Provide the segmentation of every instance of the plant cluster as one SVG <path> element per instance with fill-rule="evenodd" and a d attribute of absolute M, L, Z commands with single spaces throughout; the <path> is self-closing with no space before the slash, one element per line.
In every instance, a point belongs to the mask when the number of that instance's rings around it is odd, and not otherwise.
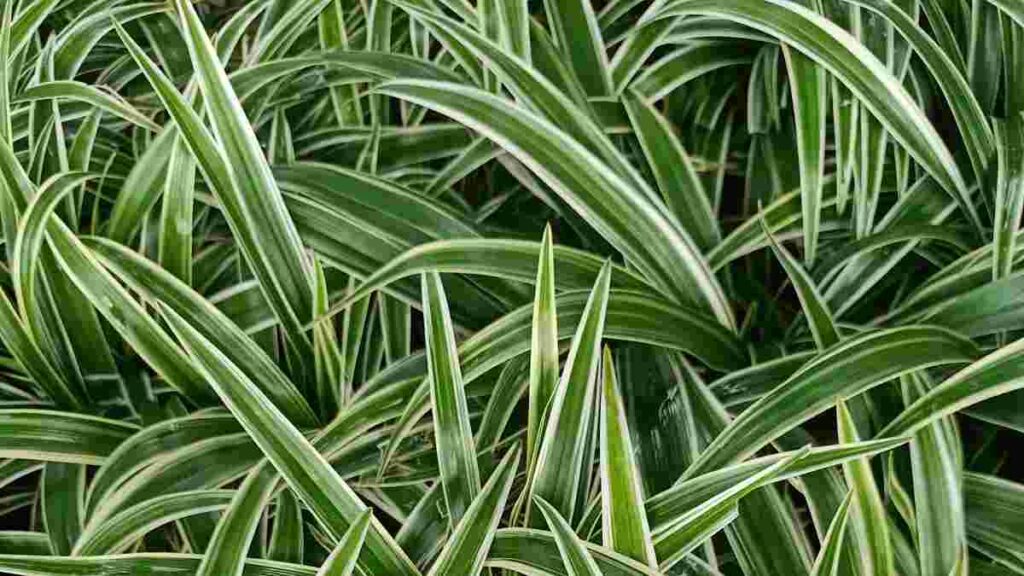
<path fill-rule="evenodd" d="M 522 574 L 533 576 L 1005 576 L 1024 574 L 1024 471 L 1015 452 L 1024 446 L 1024 240 L 1024 4 L 1016 0 L 145 0 L 0 0 L 0 575 L 379 576 Z"/>

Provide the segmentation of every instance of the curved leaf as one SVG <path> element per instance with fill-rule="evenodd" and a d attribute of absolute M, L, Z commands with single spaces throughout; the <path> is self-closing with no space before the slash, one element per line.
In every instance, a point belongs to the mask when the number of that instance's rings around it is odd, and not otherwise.
<path fill-rule="evenodd" d="M 959 201 L 961 208 L 976 226 L 980 226 L 966 183 L 951 154 L 928 119 L 899 81 L 867 48 L 839 26 L 798 4 L 782 0 L 673 0 L 658 13 L 660 18 L 675 17 L 693 14 L 713 15 L 743 23 L 773 35 L 818 63 L 843 82 L 846 86 L 949 194 Z"/>
<path fill-rule="evenodd" d="M 767 395 L 742 413 L 715 439 L 686 472 L 687 477 L 711 470 L 750 455 L 793 426 L 829 408 L 836 397 L 850 397 L 903 373 L 927 367 L 969 361 L 977 354 L 974 345 L 956 334 L 939 328 L 911 326 L 862 334 L 830 348 L 808 363 Z"/>
<path fill-rule="evenodd" d="M 648 197 L 632 189 L 577 142 L 548 122 L 503 100 L 477 90 L 451 84 L 422 81 L 393 82 L 383 84 L 380 91 L 436 110 L 470 126 L 493 140 L 532 169 L 594 227 L 641 269 L 646 277 L 668 295 L 710 311 L 724 326 L 733 327 L 732 313 L 716 280 L 684 231 L 667 217 L 663 208 L 652 203 Z M 658 238 L 644 238 L 657 231 Z"/>

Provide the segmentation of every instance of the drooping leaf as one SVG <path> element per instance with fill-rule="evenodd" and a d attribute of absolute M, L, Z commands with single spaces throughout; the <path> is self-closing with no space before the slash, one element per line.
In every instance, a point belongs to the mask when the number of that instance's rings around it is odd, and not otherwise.
<path fill-rule="evenodd" d="M 419 82 L 390 82 L 381 87 L 381 92 L 429 107 L 473 126 L 529 166 L 545 167 L 538 175 L 568 202 L 636 265 L 650 281 L 673 297 L 695 304 L 710 311 L 728 328 L 734 324 L 718 283 L 684 231 L 666 218 L 662 208 L 653 205 L 648 197 L 628 188 L 625 182 L 600 165 L 600 161 L 563 132 L 546 121 L 491 95 L 461 86 L 423 81 Z M 665 245 L 674 253 L 672 266 L 668 266 L 665 256 L 648 252 L 654 245 Z M 659 229 L 659 240 L 642 238 Z"/>
<path fill-rule="evenodd" d="M 709 446 L 687 472 L 687 476 L 710 470 L 752 454 L 789 428 L 829 408 L 835 397 L 855 395 L 900 373 L 929 366 L 970 361 L 976 354 L 973 344 L 950 332 L 929 327 L 908 327 L 897 329 L 865 333 L 832 347 L 811 361 L 759 401 L 739 415 Z"/>

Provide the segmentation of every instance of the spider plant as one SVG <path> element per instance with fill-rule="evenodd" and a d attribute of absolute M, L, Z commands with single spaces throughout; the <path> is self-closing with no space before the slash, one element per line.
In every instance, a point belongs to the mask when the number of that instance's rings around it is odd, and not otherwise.
<path fill-rule="evenodd" d="M 1024 468 L 1014 454 L 1024 447 L 1024 242 L 1019 241 L 1024 192 L 1024 4 L 1011 0 L 0 0 L 0 575 L 384 576 L 525 574 L 531 576 L 1006 576 L 1024 573 Z"/>

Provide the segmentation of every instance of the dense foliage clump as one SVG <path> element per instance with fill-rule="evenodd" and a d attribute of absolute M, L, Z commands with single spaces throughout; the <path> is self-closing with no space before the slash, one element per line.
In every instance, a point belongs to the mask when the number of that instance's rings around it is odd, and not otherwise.
<path fill-rule="evenodd" d="M 1007 576 L 1024 573 L 1024 338 L 1024 242 L 1018 240 L 1024 194 L 1024 6 L 1014 0 L 310 0 L 0 0 L 0 575 L 372 576 L 475 575 Z"/>

